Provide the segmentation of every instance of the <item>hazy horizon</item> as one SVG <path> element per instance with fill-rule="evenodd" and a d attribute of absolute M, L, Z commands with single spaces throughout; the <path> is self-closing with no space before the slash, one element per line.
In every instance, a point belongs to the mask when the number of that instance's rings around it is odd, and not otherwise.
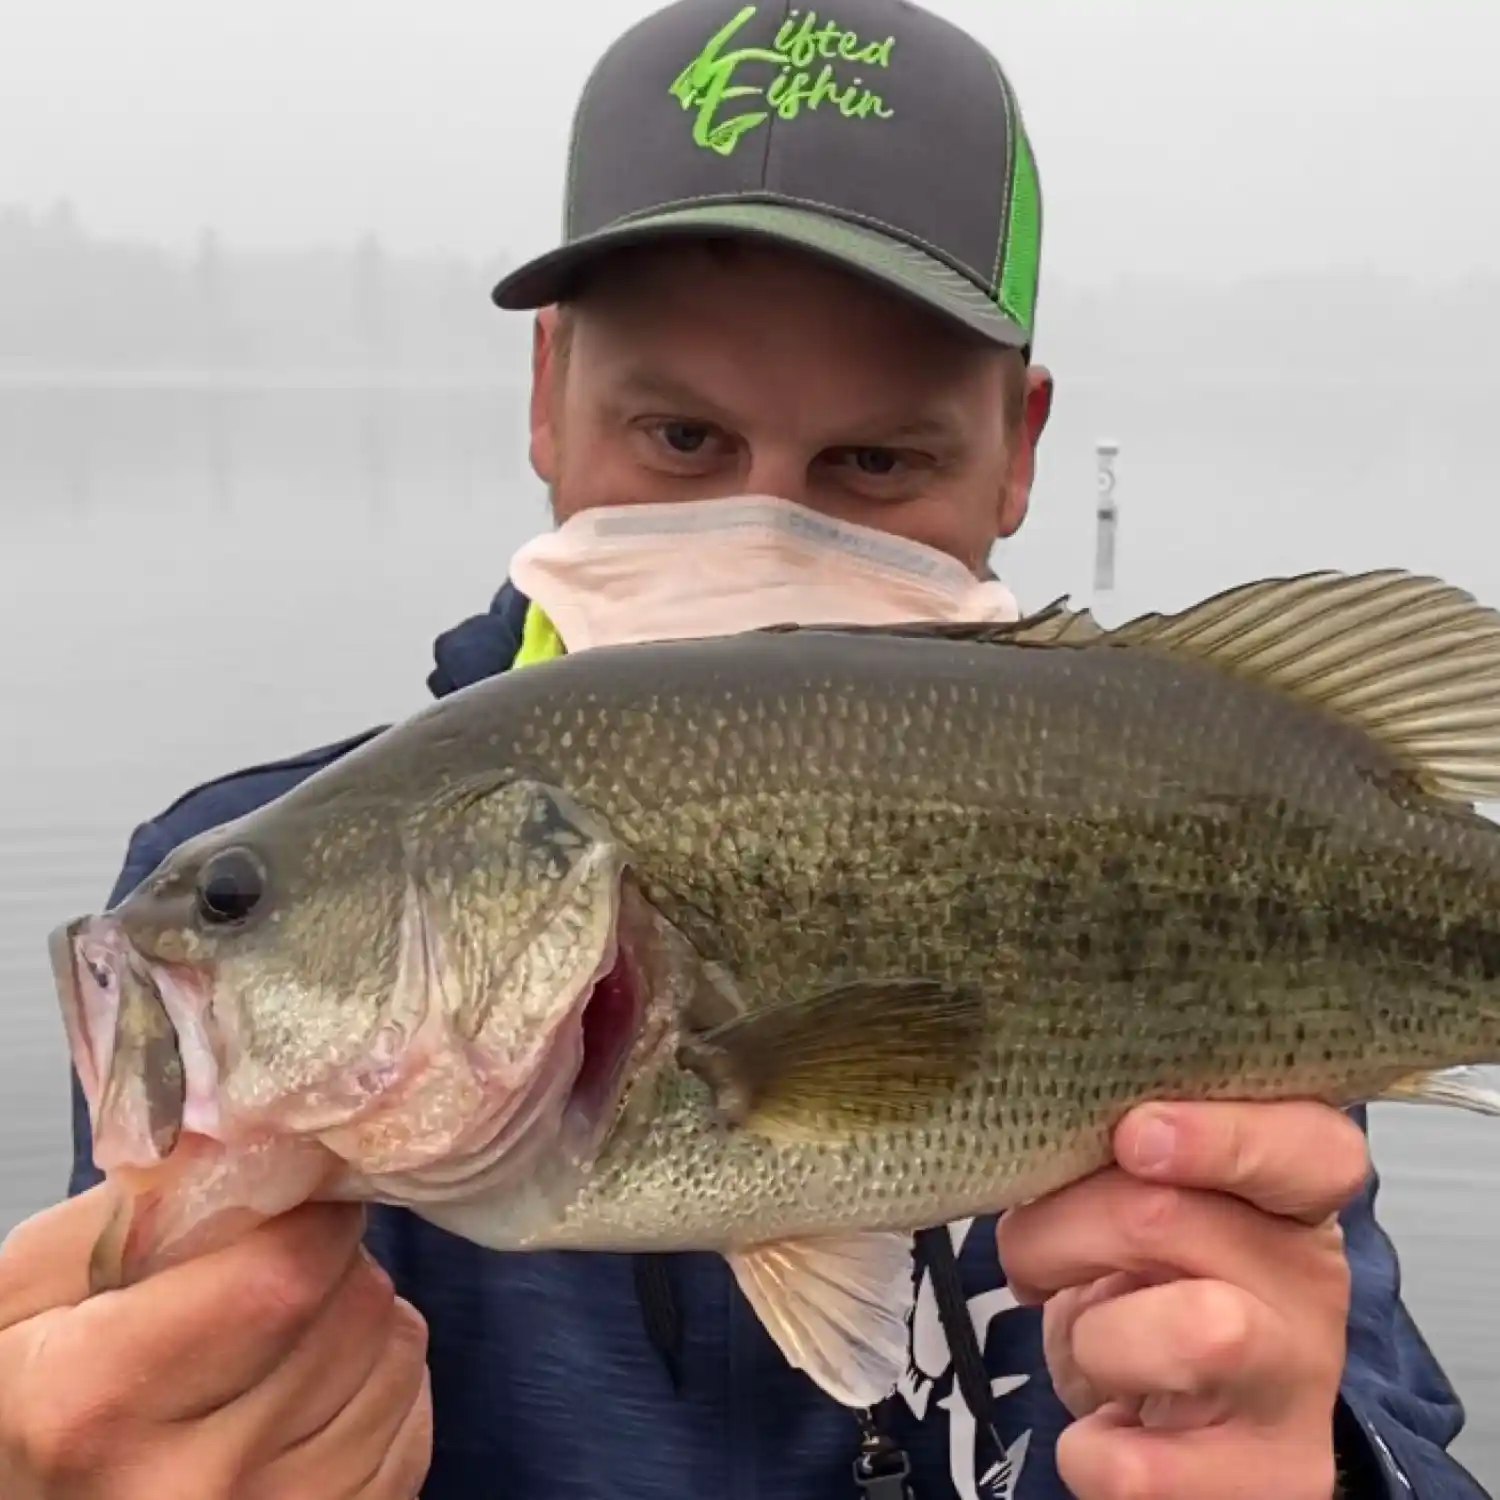
<path fill-rule="evenodd" d="M 489 255 L 395 250 L 369 231 L 339 246 L 248 247 L 211 228 L 190 248 L 99 231 L 65 199 L 38 213 L 0 200 L 0 381 L 69 376 L 254 377 L 261 380 L 380 377 L 509 385 L 526 378 L 531 320 L 493 308 L 488 290 L 514 257 L 503 248 Z M 1305 384 L 1399 384 L 1432 373 L 1484 384 L 1500 380 L 1500 269 L 1433 283 L 1404 271 L 1351 268 L 1268 272 L 1218 281 L 1129 271 L 1092 286 L 1043 275 L 1036 352 L 1067 383 L 1131 373 L 1150 381 L 1227 378 L 1290 379 Z"/>

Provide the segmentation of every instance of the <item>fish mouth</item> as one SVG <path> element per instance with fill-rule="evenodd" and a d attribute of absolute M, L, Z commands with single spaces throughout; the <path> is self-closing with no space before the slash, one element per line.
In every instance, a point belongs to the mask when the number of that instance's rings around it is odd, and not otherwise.
<path fill-rule="evenodd" d="M 118 920 L 108 915 L 77 918 L 48 933 L 49 955 L 72 1060 L 89 1111 L 94 1163 L 115 1187 L 115 1209 L 90 1258 L 90 1288 L 96 1292 L 132 1284 L 157 1270 L 228 1243 L 248 1229 L 313 1197 L 342 1197 L 343 1163 L 314 1140 L 262 1137 L 224 1142 L 217 1096 L 219 1068 L 203 1018 L 205 974 L 142 955 Z"/>
<path fill-rule="evenodd" d="M 49 953 L 72 1061 L 89 1110 L 95 1162 L 101 1169 L 151 1166 L 167 1158 L 183 1130 L 217 1134 L 217 1062 L 202 1022 L 194 978 L 144 958 L 115 918 L 83 917 L 54 929 L 49 936 Z"/>
<path fill-rule="evenodd" d="M 79 940 L 89 925 L 90 918 L 78 918 L 51 930 L 48 939 L 49 956 L 71 1058 L 92 1115 L 108 1073 L 114 1035 L 117 1004 L 110 1003 L 107 991 L 108 976 L 93 976 L 94 982 L 86 990 L 80 972 Z"/>
<path fill-rule="evenodd" d="M 173 1150 L 182 1131 L 186 1096 L 186 1076 L 176 1030 L 153 975 L 116 924 L 107 919 L 80 919 L 53 932 L 49 946 L 71 1051 L 89 1107 L 95 1163 L 103 1169 L 152 1166 L 164 1160 Z"/>

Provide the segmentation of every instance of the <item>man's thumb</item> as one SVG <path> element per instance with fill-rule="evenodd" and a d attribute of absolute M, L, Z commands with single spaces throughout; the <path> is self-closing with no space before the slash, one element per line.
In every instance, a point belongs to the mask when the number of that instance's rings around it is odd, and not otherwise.
<path fill-rule="evenodd" d="M 75 1306 L 89 1296 L 89 1261 L 98 1238 L 110 1222 L 116 1191 L 108 1184 L 104 1184 L 47 1209 L 21 1222 L 0 1245 L 0 1330 L 55 1308 Z"/>

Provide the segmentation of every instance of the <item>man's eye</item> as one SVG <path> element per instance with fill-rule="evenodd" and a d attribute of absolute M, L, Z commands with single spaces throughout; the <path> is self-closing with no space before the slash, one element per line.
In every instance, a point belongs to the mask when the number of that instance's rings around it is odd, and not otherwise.
<path fill-rule="evenodd" d="M 657 431 L 663 443 L 673 451 L 684 456 L 692 456 L 698 454 L 711 441 L 712 431 L 706 424 L 676 421 L 659 424 Z"/>
<path fill-rule="evenodd" d="M 876 447 L 845 449 L 842 458 L 866 476 L 877 477 L 887 477 L 898 471 L 902 465 L 901 456 L 893 450 Z"/>

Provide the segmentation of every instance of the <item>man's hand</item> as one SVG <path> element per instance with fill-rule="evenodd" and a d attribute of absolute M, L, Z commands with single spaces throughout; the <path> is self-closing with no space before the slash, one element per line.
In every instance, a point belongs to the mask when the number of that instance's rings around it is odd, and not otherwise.
<path fill-rule="evenodd" d="M 1208 1104 L 1142 1107 L 1121 1123 L 1114 1140 L 1117 1166 L 1001 1217 L 998 1249 L 1012 1287 L 1022 1303 L 1044 1302 L 1045 1353 L 1056 1391 L 1077 1420 L 1059 1439 L 1057 1458 L 1062 1480 L 1079 1500 L 1329 1500 L 1334 1491 L 1333 1414 L 1343 1370 L 1350 1278 L 1336 1214 L 1362 1187 L 1369 1167 L 1365 1137 L 1348 1117 L 1317 1104 Z"/>
<path fill-rule="evenodd" d="M 311 1205 L 261 1227 L 226 1249 L 163 1272 L 138 1285 L 86 1300 L 88 1254 L 108 1212 L 107 1189 L 96 1189 L 20 1225 L 0 1249 L 0 1495 L 12 1500 L 416 1500 L 430 1462 L 431 1428 L 425 1325 L 360 1246 L 363 1213 L 349 1205 Z"/>

